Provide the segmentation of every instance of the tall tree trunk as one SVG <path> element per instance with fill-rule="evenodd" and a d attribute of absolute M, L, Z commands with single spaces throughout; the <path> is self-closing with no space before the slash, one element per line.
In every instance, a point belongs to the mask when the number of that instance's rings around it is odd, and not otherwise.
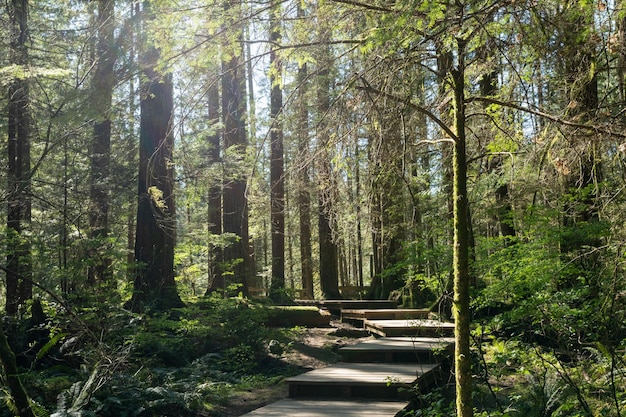
<path fill-rule="evenodd" d="M 219 87 L 216 80 L 213 80 L 208 91 L 208 112 L 209 124 L 212 131 L 208 138 L 209 146 L 209 162 L 213 167 L 222 163 L 220 155 L 220 131 L 217 126 L 218 126 L 220 114 L 220 102 Z M 210 184 L 208 194 L 208 231 L 211 236 L 216 237 L 222 234 L 222 189 L 217 178 L 209 178 Z M 209 280 L 206 294 L 217 291 L 225 292 L 225 281 L 222 273 L 223 255 L 223 251 L 222 246 L 209 242 L 209 263 L 208 268 Z"/>
<path fill-rule="evenodd" d="M 30 130 L 29 87 L 27 79 L 16 79 L 11 82 L 8 91 L 8 153 L 7 240 L 6 304 L 6 313 L 13 316 L 19 307 L 32 297 L 32 273 L 30 243 L 24 233 L 30 229 L 31 213 Z M 29 59 L 27 46 L 28 28 L 28 0 L 12 0 L 9 8 L 11 25 L 11 62 L 17 66 L 27 67 Z"/>
<path fill-rule="evenodd" d="M 110 269 L 111 262 L 108 245 L 106 241 L 109 233 L 108 217 L 109 211 L 109 190 L 111 186 L 110 176 L 111 124 L 110 110 L 112 102 L 112 95 L 115 82 L 114 66 L 117 55 L 113 49 L 114 39 L 114 0 L 98 0 L 97 33 L 97 48 L 94 79 L 92 84 L 93 94 L 92 102 L 94 106 L 96 117 L 93 128 L 93 135 L 90 159 L 91 166 L 89 219 L 91 246 L 90 256 L 92 263 L 88 270 L 88 280 L 90 284 L 112 285 L 112 275 Z"/>
<path fill-rule="evenodd" d="M 270 184 L 271 216 L 272 276 L 270 292 L 270 297 L 275 300 L 279 300 L 285 297 L 285 217 L 284 213 L 285 205 L 283 134 L 282 109 L 283 105 L 282 92 L 282 79 L 281 75 L 282 65 L 277 53 L 281 41 L 280 20 L 280 7 L 278 3 L 270 11 L 270 42 L 271 46 L 270 57 L 270 117 L 271 121 L 270 132 Z"/>
<path fill-rule="evenodd" d="M 302 289 L 305 293 L 305 298 L 314 299 L 313 278 L 313 267 L 311 233 L 311 199 L 310 190 L 311 182 L 310 178 L 309 126 L 308 93 L 309 89 L 307 64 L 303 63 L 298 69 L 297 76 L 298 95 L 297 100 L 297 117 L 298 163 L 298 197 L 301 272 Z M 299 20 L 306 17 L 302 2 L 297 2 L 297 16 Z"/>
<path fill-rule="evenodd" d="M 329 44 L 330 36 L 330 29 L 323 23 L 327 21 L 322 15 L 323 9 L 318 7 L 318 19 L 321 25 L 319 37 L 321 44 L 318 62 L 317 79 L 317 108 L 319 120 L 317 124 L 318 152 L 317 166 L 319 179 L 318 228 L 320 267 L 320 285 L 323 299 L 341 299 L 338 287 L 338 250 L 333 231 L 333 197 L 332 193 L 333 187 L 332 169 L 328 152 L 330 137 L 327 120 L 330 107 L 330 67 L 332 63 Z"/>
<path fill-rule="evenodd" d="M 472 382 L 470 340 L 470 303 L 469 248 L 467 175 L 465 120 L 465 40 L 457 39 L 458 50 L 457 57 L 458 61 L 457 66 L 451 73 L 453 91 L 454 123 L 456 137 L 454 142 L 453 163 L 454 186 L 453 193 L 454 209 L 453 218 L 454 240 L 453 244 L 454 292 L 453 308 L 455 323 L 455 372 L 457 417 L 469 417 L 473 416 L 472 395 Z"/>
<path fill-rule="evenodd" d="M 223 52 L 228 59 L 222 61 L 222 112 L 224 131 L 224 149 L 236 157 L 235 165 L 239 165 L 244 163 L 247 142 L 245 124 L 245 85 L 246 81 L 245 72 L 245 67 L 243 62 L 242 29 L 237 29 L 238 34 L 233 42 L 227 42 L 223 47 Z M 248 223 L 248 211 L 246 193 L 247 182 L 244 175 L 238 172 L 228 174 L 223 187 L 223 232 L 237 235 L 237 240 L 224 250 L 224 262 L 229 263 L 234 275 L 235 283 L 240 285 L 243 293 L 247 296 L 250 277 L 254 272 L 249 270 L 251 255 L 249 246 Z M 238 22 L 242 7 L 240 1 L 233 4 L 226 0 L 224 7 L 226 14 L 230 14 L 231 22 Z M 241 166 L 236 166 L 235 171 L 243 170 Z"/>
<path fill-rule="evenodd" d="M 136 265 L 133 295 L 130 304 L 133 311 L 156 310 L 164 310 L 183 305 L 176 288 L 174 265 L 174 251 L 176 240 L 176 216 L 173 181 L 173 144 L 174 138 L 172 130 L 173 106 L 173 84 L 171 74 L 163 74 L 156 68 L 161 54 L 155 47 L 148 47 L 142 54 L 142 63 L 145 80 L 142 86 L 140 133 L 140 161 L 138 183 L 138 201 L 135 246 L 135 259 Z M 144 1 L 144 19 L 151 19 L 152 13 L 149 2 Z"/>

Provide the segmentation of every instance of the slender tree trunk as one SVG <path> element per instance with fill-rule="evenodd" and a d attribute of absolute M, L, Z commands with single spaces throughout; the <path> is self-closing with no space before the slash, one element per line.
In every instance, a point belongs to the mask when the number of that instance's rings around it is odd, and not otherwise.
<path fill-rule="evenodd" d="M 467 176 L 465 120 L 465 69 L 464 65 L 465 41 L 457 39 L 458 49 L 458 67 L 451 72 L 452 77 L 454 98 L 453 103 L 455 132 L 457 136 L 454 142 L 453 163 L 454 186 L 453 193 L 454 208 L 453 217 L 454 240 L 453 244 L 454 292 L 453 308 L 455 323 L 455 372 L 457 417 L 469 417 L 473 416 L 472 395 L 472 382 L 470 340 L 470 306 L 469 245 Z"/>
<path fill-rule="evenodd" d="M 283 105 L 282 92 L 282 79 L 281 75 L 282 67 L 277 51 L 281 41 L 280 22 L 280 5 L 275 5 L 270 12 L 270 43 L 272 47 L 270 54 L 270 116 L 271 120 L 270 133 L 270 174 L 271 226 L 272 264 L 272 278 L 270 292 L 270 297 L 278 301 L 284 297 L 285 283 L 285 217 L 284 213 L 285 205 L 283 133 L 282 109 Z"/>
<path fill-rule="evenodd" d="M 108 217 L 109 213 L 110 165 L 111 141 L 111 125 L 110 110 L 112 102 L 112 95 L 115 82 L 114 66 L 116 59 L 116 54 L 113 49 L 114 39 L 114 0 L 98 0 L 97 34 L 97 48 L 94 79 L 92 84 L 93 92 L 92 102 L 95 108 L 96 120 L 93 127 L 93 135 L 90 159 L 91 166 L 89 219 L 90 231 L 90 236 L 92 243 L 90 256 L 92 263 L 88 270 L 88 280 L 90 284 L 112 285 L 112 275 L 110 269 L 111 262 L 108 245 L 106 241 L 109 233 Z"/>
<path fill-rule="evenodd" d="M 8 89 L 8 153 L 7 240 L 6 306 L 6 313 L 12 315 L 16 313 L 19 306 L 32 297 L 30 242 L 24 233 L 30 229 L 31 212 L 30 133 L 29 85 L 27 79 L 14 79 Z M 11 24 L 11 62 L 16 65 L 26 67 L 29 60 L 27 45 L 28 29 L 28 0 L 12 0 L 9 7 Z"/>
<path fill-rule="evenodd" d="M 136 264 L 133 296 L 129 304 L 133 311 L 156 310 L 164 310 L 183 305 L 176 288 L 174 265 L 174 251 L 176 240 L 176 213 L 173 180 L 173 144 L 174 138 L 172 130 L 173 106 L 173 84 L 171 75 L 161 73 L 156 67 L 160 57 L 159 51 L 153 46 L 143 52 L 142 66 L 145 78 L 142 88 L 140 132 L 140 164 L 139 169 L 137 223 L 135 243 L 135 260 Z M 151 18 L 150 4 L 146 1 L 144 5 L 144 18 Z"/>
<path fill-rule="evenodd" d="M 356 266 L 358 286 L 362 287 L 364 286 L 363 265 L 363 248 L 362 225 L 361 194 L 360 162 L 360 145 L 359 147 L 358 136 L 355 141 L 355 156 L 356 164 L 355 171 L 356 203 L 356 257 Z"/>

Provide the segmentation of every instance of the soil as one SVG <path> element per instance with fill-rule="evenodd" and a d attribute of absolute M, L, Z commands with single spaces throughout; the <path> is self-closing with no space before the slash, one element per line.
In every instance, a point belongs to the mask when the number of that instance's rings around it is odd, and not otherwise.
<path fill-rule="evenodd" d="M 322 328 L 308 328 L 303 330 L 294 343 L 279 356 L 280 360 L 290 365 L 303 369 L 303 372 L 327 366 L 340 360 L 339 348 L 374 338 L 366 332 L 335 320 L 331 320 L 330 327 Z M 273 386 L 241 392 L 233 398 L 222 409 L 220 415 L 224 417 L 233 417 L 243 415 L 253 410 L 287 397 L 288 393 L 287 384 L 282 381 Z"/>

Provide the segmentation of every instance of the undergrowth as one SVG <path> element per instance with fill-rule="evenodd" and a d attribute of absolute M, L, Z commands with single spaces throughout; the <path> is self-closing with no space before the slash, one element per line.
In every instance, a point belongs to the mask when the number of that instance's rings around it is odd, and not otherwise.
<path fill-rule="evenodd" d="M 239 391 L 275 385 L 286 375 L 292 375 L 302 372 L 280 360 L 280 356 L 269 353 L 269 341 L 288 347 L 294 331 L 267 328 L 267 311 L 241 298 L 224 299 L 211 297 L 188 303 L 186 307 L 162 315 L 144 316 L 109 307 L 105 310 L 85 309 L 78 320 L 58 313 L 50 315 L 45 325 L 50 334 L 63 334 L 39 359 L 22 364 L 24 385 L 43 415 L 56 417 L 77 416 L 119 417 L 164 415 L 171 416 L 218 416 L 220 409 Z M 0 407 L 0 417 L 9 417 L 13 413 Z M 7 393 L 0 392 L 4 400 L 10 399 Z M 57 311 L 54 306 L 48 306 L 50 311 Z"/>

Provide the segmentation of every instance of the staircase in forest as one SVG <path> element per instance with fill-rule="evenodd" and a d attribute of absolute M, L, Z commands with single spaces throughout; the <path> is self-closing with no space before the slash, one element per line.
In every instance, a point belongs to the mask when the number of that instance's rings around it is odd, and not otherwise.
<path fill-rule="evenodd" d="M 453 352 L 453 339 L 449 337 L 453 325 L 430 319 L 427 310 L 394 309 L 395 304 L 386 302 L 367 302 L 359 300 L 328 300 L 319 306 L 328 309 L 335 314 L 341 314 L 342 321 L 367 329 L 373 334 L 381 337 L 341 348 L 342 361 L 327 367 L 310 371 L 286 380 L 289 387 L 289 398 L 273 403 L 244 415 L 254 417 L 277 417 L 281 416 L 318 417 L 344 416 L 387 417 L 399 416 L 408 406 L 412 390 L 425 390 L 443 378 L 449 370 L 449 358 Z"/>

